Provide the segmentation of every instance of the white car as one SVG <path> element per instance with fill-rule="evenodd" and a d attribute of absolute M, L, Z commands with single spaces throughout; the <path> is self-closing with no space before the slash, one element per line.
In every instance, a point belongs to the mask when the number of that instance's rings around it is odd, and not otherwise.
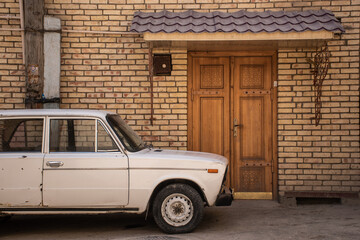
<path fill-rule="evenodd" d="M 166 233 L 183 233 L 192 231 L 202 220 L 204 206 L 230 205 L 232 201 L 232 194 L 224 184 L 229 161 L 225 157 L 208 153 L 155 149 L 145 145 L 139 136 L 115 113 L 93 110 L 77 110 L 39 109 L 37 110 L 0 110 L 0 215 L 7 216 L 18 214 L 37 214 L 112 213 L 117 212 L 142 213 L 151 211 L 157 225 Z"/>

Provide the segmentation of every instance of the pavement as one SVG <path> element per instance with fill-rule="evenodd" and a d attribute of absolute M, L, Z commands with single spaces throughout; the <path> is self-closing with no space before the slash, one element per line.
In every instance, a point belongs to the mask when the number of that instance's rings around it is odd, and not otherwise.
<path fill-rule="evenodd" d="M 251 240 L 260 239 L 274 239 L 278 240 L 287 239 L 309 239 L 322 240 L 337 239 L 342 240 L 353 239 L 360 240 L 360 204 L 322 204 L 300 205 L 296 207 L 285 207 L 274 201 L 254 200 L 237 200 L 229 207 L 218 207 L 206 208 L 203 221 L 194 232 L 188 234 L 170 235 L 162 233 L 157 227 L 153 220 L 145 221 L 143 215 L 118 214 L 102 215 L 67 215 L 35 216 L 15 216 L 8 221 L 0 223 L 0 239 L 12 240 L 17 239 L 55 239 L 105 239 L 114 240 L 118 239 L 139 240 L 149 240 L 208 239 L 212 240 L 235 239 Z"/>

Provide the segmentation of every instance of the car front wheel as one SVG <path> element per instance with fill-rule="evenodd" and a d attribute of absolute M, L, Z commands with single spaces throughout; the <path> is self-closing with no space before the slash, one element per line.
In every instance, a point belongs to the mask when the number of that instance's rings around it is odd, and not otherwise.
<path fill-rule="evenodd" d="M 188 185 L 184 184 L 171 184 L 162 189 L 155 198 L 153 204 L 153 213 L 154 219 L 159 228 L 166 233 L 174 234 L 175 233 L 185 233 L 193 231 L 201 221 L 203 216 L 204 203 L 199 193 L 195 189 Z"/>

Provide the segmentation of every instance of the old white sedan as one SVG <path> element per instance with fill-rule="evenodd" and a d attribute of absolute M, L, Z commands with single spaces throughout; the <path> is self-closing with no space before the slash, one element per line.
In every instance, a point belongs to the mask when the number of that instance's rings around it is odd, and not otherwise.
<path fill-rule="evenodd" d="M 207 153 L 153 149 L 145 145 L 139 136 L 117 115 L 109 112 L 92 110 L 58 110 L 42 109 L 40 110 L 8 110 L 0 111 L 0 215 L 5 216 L 17 214 L 110 213 L 116 212 L 147 213 L 151 210 L 158 227 L 167 233 L 183 233 L 192 231 L 202 220 L 204 206 L 231 205 L 232 195 L 224 185 L 229 160 L 221 156 Z"/>

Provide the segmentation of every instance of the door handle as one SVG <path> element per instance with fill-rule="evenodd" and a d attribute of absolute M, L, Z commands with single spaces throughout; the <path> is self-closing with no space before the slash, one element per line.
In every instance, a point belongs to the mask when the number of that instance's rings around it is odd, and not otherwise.
<path fill-rule="evenodd" d="M 238 123 L 236 118 L 234 118 L 234 122 L 233 129 L 234 129 L 233 132 L 234 130 L 233 136 L 236 137 L 238 136 L 238 127 L 242 126 L 239 124 Z"/>
<path fill-rule="evenodd" d="M 50 167 L 59 167 L 64 165 L 64 163 L 60 161 L 50 161 L 46 162 L 46 165 Z"/>

